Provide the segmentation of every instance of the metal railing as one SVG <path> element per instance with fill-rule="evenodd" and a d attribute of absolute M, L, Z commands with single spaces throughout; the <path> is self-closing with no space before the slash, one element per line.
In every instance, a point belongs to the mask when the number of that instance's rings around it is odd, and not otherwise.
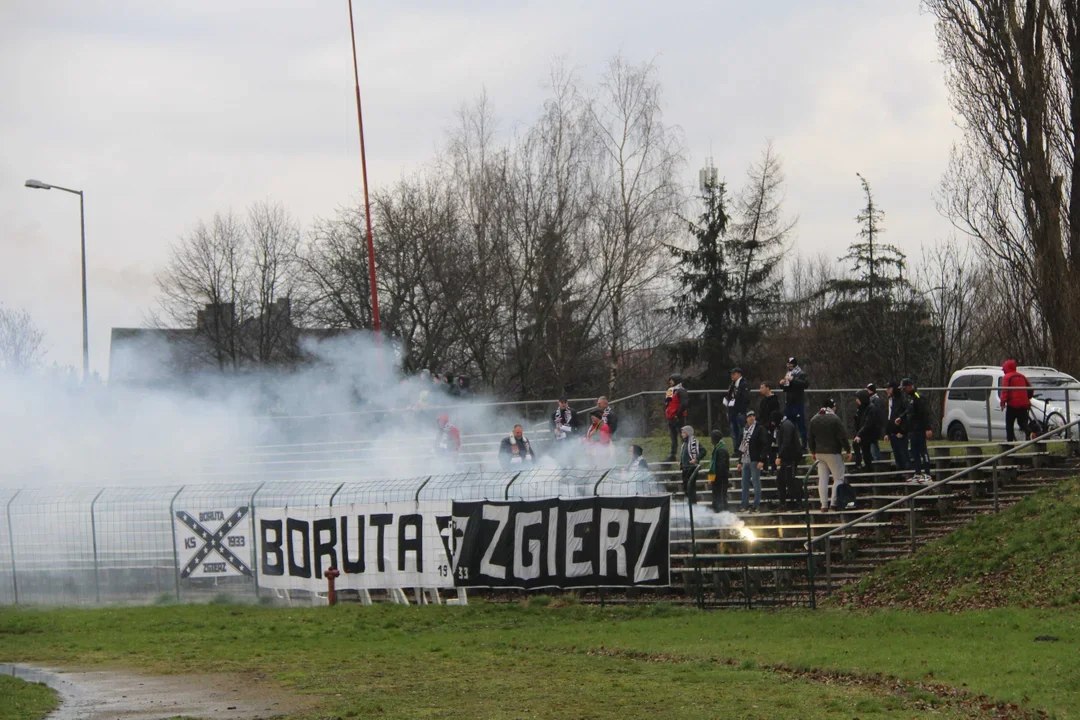
<path fill-rule="evenodd" d="M 993 466 L 993 482 L 994 512 L 998 511 L 999 505 L 998 494 L 999 490 L 998 467 L 1002 460 L 1021 451 L 1047 441 L 1057 439 L 1062 430 L 1075 428 L 1080 425 L 1080 418 L 1069 423 L 1063 428 L 1055 428 L 1037 437 L 1020 443 L 978 463 L 962 469 L 941 480 L 932 482 L 911 493 L 897 499 L 815 537 L 809 537 L 806 545 L 808 562 L 812 566 L 812 557 L 815 545 L 826 543 L 825 556 L 827 565 L 826 569 L 827 575 L 826 586 L 831 592 L 831 566 L 832 542 L 834 537 L 873 520 L 887 511 L 904 505 L 908 506 L 908 520 L 911 552 L 918 550 L 915 529 L 915 499 L 928 494 L 976 471 Z"/>
<path fill-rule="evenodd" d="M 179 485 L 145 488 L 106 487 L 84 488 L 65 487 L 0 490 L 0 604 L 97 604 L 115 602 L 154 602 L 166 597 L 182 600 L 207 599 L 219 593 L 253 596 L 258 593 L 256 577 L 182 578 L 174 522 L 178 510 L 194 515 L 201 511 L 247 509 L 253 526 L 260 509 L 303 506 L 334 507 L 368 503 L 470 500 L 530 500 L 559 497 L 659 495 L 667 493 L 649 473 L 629 473 L 616 469 L 532 469 L 518 472 L 468 472 L 371 481 L 256 482 L 234 485 Z M 252 562 L 252 570 L 258 573 L 258 562 Z"/>

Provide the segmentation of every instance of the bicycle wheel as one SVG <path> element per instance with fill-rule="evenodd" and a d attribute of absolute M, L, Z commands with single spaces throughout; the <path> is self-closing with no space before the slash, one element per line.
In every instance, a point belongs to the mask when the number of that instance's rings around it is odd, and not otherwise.
<path fill-rule="evenodd" d="M 1062 429 L 1067 425 L 1064 417 L 1059 412 L 1052 412 L 1046 419 L 1044 425 L 1046 433 L 1057 431 L 1050 439 L 1064 439 L 1067 435 L 1068 431 Z"/>

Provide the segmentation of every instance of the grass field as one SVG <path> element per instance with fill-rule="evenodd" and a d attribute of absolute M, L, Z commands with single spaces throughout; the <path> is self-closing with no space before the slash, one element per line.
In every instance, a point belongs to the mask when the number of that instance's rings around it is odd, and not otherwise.
<path fill-rule="evenodd" d="M 44 685 L 28 682 L 9 676 L 0 675 L 0 720 L 38 720 L 54 709 L 57 704 L 56 693 Z"/>
<path fill-rule="evenodd" d="M 970 696 L 981 695 L 1020 706 L 1003 717 L 1022 717 L 1037 709 L 1062 717 L 1080 717 L 1080 614 L 1072 610 L 1002 610 L 953 614 L 921 614 L 895 611 L 743 612 L 700 613 L 667 605 L 601 609 L 539 599 L 529 604 L 409 607 L 391 606 L 294 609 L 220 605 L 83 610 L 0 610 L 0 660 L 84 667 L 121 667 L 149 673 L 206 673 L 222 671 L 267 676 L 291 690 L 321 698 L 314 712 L 296 717 L 491 718 L 732 718 L 829 718 L 992 717 Z M 1035 642 L 1041 636 L 1055 636 L 1057 642 Z"/>

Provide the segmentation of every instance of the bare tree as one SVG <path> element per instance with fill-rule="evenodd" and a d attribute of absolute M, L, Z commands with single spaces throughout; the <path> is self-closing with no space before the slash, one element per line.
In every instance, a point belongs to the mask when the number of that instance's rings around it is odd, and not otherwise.
<path fill-rule="evenodd" d="M 0 371 L 11 373 L 25 372 L 40 367 L 44 359 L 44 333 L 34 322 L 28 311 L 7 309 L 0 305 Z"/>
<path fill-rule="evenodd" d="M 968 147 L 978 162 L 976 187 L 1001 180 L 1001 193 L 984 192 L 976 200 L 993 200 L 974 215 L 976 226 L 970 229 L 1000 257 L 1009 259 L 1000 266 L 1008 272 L 1021 272 L 1021 265 L 1030 264 L 1034 282 L 1034 294 L 1051 336 L 1053 362 L 1063 370 L 1080 370 L 1080 158 L 1076 153 L 1075 134 L 1080 117 L 1080 6 L 1069 0 L 923 0 L 935 19 L 953 105 L 964 121 Z M 970 182 L 959 186 L 960 199 L 949 198 L 949 203 L 965 206 Z M 1019 241 L 1024 252 L 1018 257 L 1009 244 Z M 970 226 L 971 215 L 960 214 L 960 222 Z M 1007 219 L 1009 223 L 996 226 L 992 221 Z"/>
<path fill-rule="evenodd" d="M 202 222 L 171 247 L 169 259 L 157 278 L 161 314 L 154 318 L 155 324 L 197 330 L 189 344 L 193 358 L 213 361 L 220 369 L 235 368 L 248 364 L 295 361 L 298 355 L 295 328 L 292 321 L 292 301 L 298 290 L 296 252 L 299 242 L 299 227 L 279 204 L 263 203 L 253 205 L 243 219 L 231 213 L 215 214 L 209 224 Z"/>
<path fill-rule="evenodd" d="M 740 328 L 733 354 L 750 363 L 749 357 L 766 331 L 773 323 L 782 298 L 782 258 L 794 232 L 798 219 L 787 219 L 783 214 L 784 182 L 782 163 L 772 144 L 768 142 L 758 161 L 751 164 L 747 174 L 747 183 L 735 200 L 735 220 L 730 238 L 727 242 L 729 260 L 734 266 L 738 320 Z"/>
<path fill-rule="evenodd" d="M 625 348 L 626 304 L 636 293 L 644 291 L 666 272 L 668 265 L 663 249 L 679 230 L 677 212 L 682 200 L 677 177 L 684 163 L 682 143 L 678 129 L 664 124 L 656 69 L 650 62 L 632 66 L 621 55 L 611 59 L 600 84 L 599 97 L 594 101 L 592 113 L 600 142 L 602 162 L 598 182 L 598 246 L 597 250 L 599 290 L 608 297 L 607 340 L 609 359 L 608 392 L 614 395 L 619 385 L 619 357 Z"/>

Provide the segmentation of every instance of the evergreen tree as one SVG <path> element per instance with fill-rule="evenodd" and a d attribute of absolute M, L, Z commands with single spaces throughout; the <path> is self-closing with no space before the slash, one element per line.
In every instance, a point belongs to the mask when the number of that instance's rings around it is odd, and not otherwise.
<path fill-rule="evenodd" d="M 848 253 L 840 259 L 851 263 L 852 277 L 833 280 L 829 285 L 829 291 L 837 296 L 842 304 L 848 305 L 852 303 L 882 309 L 887 308 L 892 301 L 909 286 L 903 276 L 906 268 L 906 256 L 894 245 L 881 243 L 880 236 L 884 231 L 883 224 L 884 211 L 876 204 L 869 183 L 861 174 L 858 174 L 867 202 L 856 218 L 860 226 L 858 235 L 862 240 L 851 245 Z"/>
<path fill-rule="evenodd" d="M 926 366 L 933 350 L 932 329 L 929 324 L 929 310 L 924 298 L 913 288 L 906 277 L 906 256 L 896 246 L 881 242 L 884 213 L 876 203 L 868 181 L 859 175 L 867 203 L 857 216 L 859 239 L 840 260 L 850 263 L 851 274 L 847 277 L 830 280 L 822 291 L 828 307 L 816 321 L 820 345 L 814 353 L 828 358 L 832 371 L 840 377 L 864 375 L 870 378 L 898 378 L 909 375 L 918 376 Z"/>
<path fill-rule="evenodd" d="M 700 378 L 708 387 L 721 387 L 726 384 L 732 362 L 731 349 L 737 325 L 737 300 L 731 294 L 731 269 L 725 257 L 725 237 L 729 220 L 726 204 L 726 185 L 707 172 L 700 197 L 704 207 L 697 221 L 688 223 L 688 229 L 697 241 L 692 249 L 669 248 L 677 263 L 677 281 L 680 288 L 672 314 L 700 331 L 694 339 L 679 344 L 674 353 L 682 364 L 704 363 L 706 369 Z"/>

